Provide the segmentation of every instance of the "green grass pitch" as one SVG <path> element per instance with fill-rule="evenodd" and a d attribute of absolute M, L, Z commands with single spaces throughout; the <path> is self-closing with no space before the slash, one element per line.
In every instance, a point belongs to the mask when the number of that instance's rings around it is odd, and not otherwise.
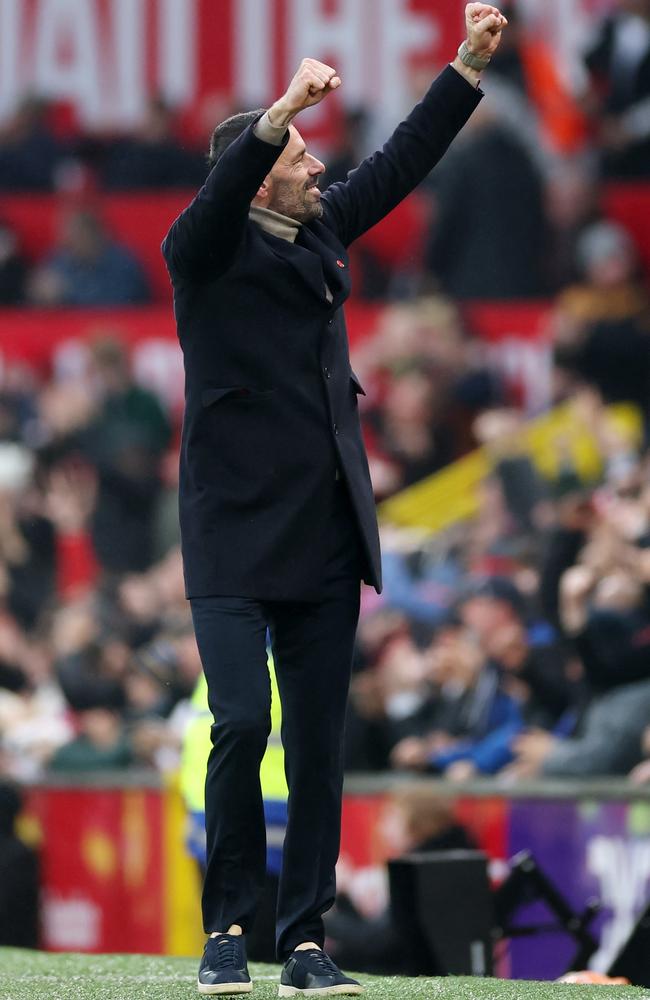
<path fill-rule="evenodd" d="M 0 1000 L 181 1000 L 198 996 L 195 986 L 197 963 L 195 959 L 124 955 L 89 956 L 85 955 L 59 955 L 0 948 Z M 616 986 L 581 986 L 468 978 L 416 979 L 365 976 L 360 977 L 367 986 L 366 996 L 371 1000 L 470 1000 L 615 1000 L 650 1000 L 650 990 Z M 253 965 L 250 970 L 255 980 L 254 999 L 265 1000 L 277 996 L 278 967 Z"/>

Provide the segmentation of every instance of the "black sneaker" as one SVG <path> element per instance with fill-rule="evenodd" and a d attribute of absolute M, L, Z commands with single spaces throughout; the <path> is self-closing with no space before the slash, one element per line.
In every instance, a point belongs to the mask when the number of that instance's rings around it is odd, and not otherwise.
<path fill-rule="evenodd" d="M 232 995 L 252 992 L 253 986 L 247 967 L 246 950 L 243 936 L 223 934 L 216 937 L 209 937 L 206 943 L 198 974 L 198 993 L 206 995 Z"/>
<path fill-rule="evenodd" d="M 293 951 L 286 961 L 282 971 L 278 997 L 345 995 L 358 995 L 364 993 L 364 988 L 356 981 L 345 976 L 325 952 L 318 949 Z"/>

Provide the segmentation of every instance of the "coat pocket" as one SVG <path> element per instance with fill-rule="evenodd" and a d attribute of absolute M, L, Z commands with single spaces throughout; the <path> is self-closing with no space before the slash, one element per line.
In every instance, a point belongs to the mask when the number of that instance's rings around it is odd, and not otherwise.
<path fill-rule="evenodd" d="M 281 452 L 278 439 L 278 421 L 276 411 L 278 395 L 275 389 L 264 390 L 241 386 L 204 387 L 200 397 L 202 405 L 196 426 L 196 439 L 199 445 L 202 474 L 206 482 L 219 483 L 219 488 L 233 496 L 243 504 L 259 500 L 278 470 L 278 457 Z"/>
<path fill-rule="evenodd" d="M 275 390 L 261 390 L 243 386 L 233 386 L 229 387 L 209 387 L 202 390 L 201 397 L 201 402 L 203 407 L 208 407 L 227 397 L 231 397 L 237 399 L 247 399 L 264 398 L 272 395 Z"/>

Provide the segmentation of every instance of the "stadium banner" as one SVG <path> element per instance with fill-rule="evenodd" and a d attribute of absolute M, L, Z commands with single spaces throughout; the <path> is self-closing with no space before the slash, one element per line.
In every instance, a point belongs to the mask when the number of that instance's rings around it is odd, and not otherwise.
<path fill-rule="evenodd" d="M 161 953 L 164 949 L 164 860 L 162 846 L 163 812 L 164 801 L 158 790 L 145 788 L 91 788 L 62 787 L 34 789 L 28 798 L 27 813 L 31 829 L 39 843 L 42 887 L 41 932 L 43 948 L 53 951 Z"/>
<path fill-rule="evenodd" d="M 150 94 L 160 93 L 179 108 L 191 110 L 194 128 L 203 128 L 222 111 L 234 106 L 257 106 L 281 92 L 301 57 L 307 55 L 334 63 L 345 81 L 345 101 L 352 106 L 367 105 L 395 122 L 412 101 L 417 70 L 434 71 L 452 58 L 462 34 L 465 0 L 4 0 L 0 5 L 0 121 L 8 119 L 24 93 L 40 93 L 69 107 L 73 122 L 89 128 L 123 128 L 140 121 Z M 613 6 L 611 0 L 520 0 L 520 7 L 537 35 L 552 47 L 567 78 L 579 76 L 579 57 L 595 15 Z M 312 133 L 326 130 L 335 102 L 326 109 L 315 109 L 309 120 Z"/>
<path fill-rule="evenodd" d="M 20 830 L 40 850 L 42 877 L 42 944 L 47 950 L 60 951 L 198 954 L 202 946 L 198 871 L 185 852 L 185 816 L 177 786 L 173 784 L 120 787 L 41 785 L 30 790 Z M 594 926 L 601 945 L 591 964 L 599 972 L 606 969 L 628 935 L 650 892 L 650 800 L 629 789 L 629 799 L 577 792 L 573 798 L 568 788 L 561 794 L 537 793 L 511 798 L 496 791 L 488 795 L 463 794 L 454 801 L 455 816 L 490 859 L 490 874 L 495 886 L 507 875 L 507 861 L 522 850 L 530 850 L 543 872 L 579 912 L 596 896 L 604 907 Z M 354 790 L 344 796 L 338 884 L 367 916 L 377 916 L 387 904 L 388 889 L 385 863 L 392 853 L 390 792 L 363 793 Z M 565 972 L 573 951 L 565 935 L 549 933 L 538 937 L 515 940 L 497 958 L 498 974 L 527 979 L 551 979 Z M 517 913 L 517 923 L 549 922 L 549 911 L 537 904 Z M 449 797 L 448 785 L 441 793 Z"/>
<path fill-rule="evenodd" d="M 578 912 L 582 912 L 590 899 L 600 899 L 603 910 L 591 927 L 601 943 L 590 964 L 596 971 L 606 971 L 622 947 L 650 896 L 650 801 L 603 801 L 583 799 L 576 802 L 524 800 L 511 801 L 509 813 L 509 852 L 511 856 L 523 850 L 530 850 L 545 874 Z M 510 947 L 511 975 L 515 978 L 547 978 L 565 972 L 576 949 L 563 934 L 547 934 L 534 939 L 534 946 L 526 939 L 515 940 Z M 518 916 L 518 924 L 549 923 L 549 911 L 541 903 L 526 907 Z"/>

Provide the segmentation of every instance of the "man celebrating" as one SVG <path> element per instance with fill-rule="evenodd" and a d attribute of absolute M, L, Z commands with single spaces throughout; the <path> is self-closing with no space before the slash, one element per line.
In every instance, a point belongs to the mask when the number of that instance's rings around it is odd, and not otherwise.
<path fill-rule="evenodd" d="M 259 771 L 270 727 L 270 689 L 265 634 L 270 632 L 283 715 L 282 730 L 289 801 L 277 910 L 277 951 L 283 965 L 279 996 L 359 994 L 363 987 L 343 975 L 323 951 L 323 914 L 333 903 L 340 832 L 343 726 L 362 579 L 381 590 L 380 554 L 373 496 L 359 423 L 357 397 L 363 390 L 350 366 L 342 305 L 350 291 L 347 247 L 399 203 L 433 168 L 480 100 L 479 75 L 498 46 L 505 18 L 489 4 L 471 3 L 466 8 L 467 37 L 458 54 L 384 146 L 341 182 L 321 192 L 317 182 L 325 167 L 307 151 L 293 118 L 343 85 L 335 69 L 309 58 L 302 62 L 286 93 L 269 110 L 236 115 L 219 125 L 212 136 L 210 157 L 213 167 L 201 191 L 172 226 L 162 246 L 174 287 L 175 312 L 186 372 L 186 402 L 181 453 L 180 511 L 185 578 L 214 721 L 206 784 L 207 867 L 202 904 L 207 943 L 199 971 L 199 993 L 228 995 L 252 991 L 243 938 L 254 918 L 265 875 L 265 830 Z"/>

